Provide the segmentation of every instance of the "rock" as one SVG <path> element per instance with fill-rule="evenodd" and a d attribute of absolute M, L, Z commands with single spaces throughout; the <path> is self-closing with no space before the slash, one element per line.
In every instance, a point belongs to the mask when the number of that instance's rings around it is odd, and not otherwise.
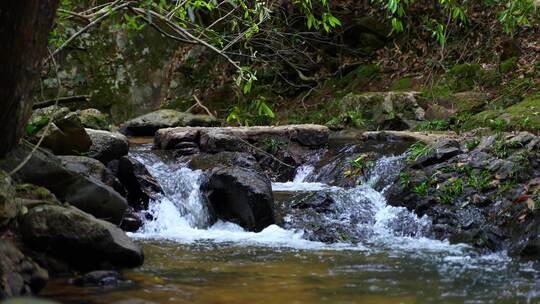
<path fill-rule="evenodd" d="M 161 187 L 155 179 L 148 171 L 144 165 L 135 159 L 129 156 L 124 156 L 119 160 L 118 167 L 118 171 L 117 175 L 119 179 L 126 188 L 128 192 L 127 198 L 128 204 L 137 210 L 147 210 L 150 199 L 155 199 L 160 194 L 164 192 Z"/>
<path fill-rule="evenodd" d="M 462 153 L 459 142 L 455 140 L 443 139 L 430 145 L 426 154 L 421 155 L 416 159 L 412 163 L 412 167 L 416 168 L 420 167 L 424 167 L 443 162 L 453 157 Z"/>
<path fill-rule="evenodd" d="M 22 296 L 22 295 L 27 296 L 40 291 L 46 284 L 48 280 L 48 275 L 47 271 L 41 268 L 29 258 L 25 256 L 10 242 L 6 240 L 0 239 L 0 300 L 7 297 Z"/>
<path fill-rule="evenodd" d="M 86 129 L 92 141 L 92 145 L 88 156 L 96 159 L 100 161 L 105 164 L 115 159 L 118 159 L 123 156 L 128 154 L 129 146 L 129 142 L 127 138 L 123 135 L 119 133 L 115 133 L 101 130 Z"/>
<path fill-rule="evenodd" d="M 130 207 L 126 212 L 119 226 L 122 230 L 129 232 L 135 232 L 139 230 L 144 224 L 144 220 L 143 215 L 137 213 L 134 209 Z"/>
<path fill-rule="evenodd" d="M 359 94 L 351 93 L 338 100 L 336 105 L 341 113 L 345 113 L 349 111 L 354 111 L 361 114 L 366 119 L 372 122 L 374 129 L 406 130 L 414 127 L 416 123 L 425 119 L 425 112 L 418 104 L 419 92 L 397 92 L 371 92 Z"/>
<path fill-rule="evenodd" d="M 452 110 L 437 104 L 430 104 L 427 109 L 425 115 L 425 119 L 428 120 L 447 120 L 456 113 Z"/>
<path fill-rule="evenodd" d="M 207 115 L 198 115 L 166 109 L 155 111 L 135 118 L 124 123 L 121 127 L 121 132 L 127 135 L 134 136 L 153 136 L 157 130 L 164 128 L 194 126 L 200 126 L 207 127 L 220 125 L 218 121 L 214 118 Z"/>
<path fill-rule="evenodd" d="M 35 134 L 36 135 L 30 139 L 34 142 L 37 142 L 41 136 L 44 136 L 42 146 L 51 150 L 54 154 L 61 155 L 67 155 L 78 154 L 88 152 L 92 143 L 81 122 L 76 113 L 69 113 L 63 116 L 55 118 L 49 129 L 43 128 Z"/>
<path fill-rule="evenodd" d="M 424 142 L 429 144 L 433 143 L 442 139 L 457 139 L 457 133 L 453 132 L 429 133 L 423 132 L 399 131 L 389 130 L 383 131 L 371 131 L 363 132 L 361 136 L 365 139 L 371 139 L 385 141 L 412 141 L 410 142 L 419 141 Z"/>
<path fill-rule="evenodd" d="M 66 107 L 52 106 L 48 107 L 34 110 L 27 124 L 27 131 L 30 135 L 34 135 L 44 127 L 46 126 L 51 118 L 52 116 L 53 123 L 57 119 L 59 119 L 69 114 L 70 113 L 70 109 Z"/>
<path fill-rule="evenodd" d="M 66 168 L 70 170 L 81 174 L 87 177 L 92 177 L 102 182 L 106 185 L 112 188 L 125 198 L 126 194 L 126 190 L 123 185 L 105 165 L 99 161 L 95 159 L 83 156 L 60 156 L 62 163 Z"/>
<path fill-rule="evenodd" d="M 159 130 L 155 136 L 155 146 L 164 149 L 174 149 L 180 144 L 186 142 L 193 142 L 197 143 L 201 151 L 214 153 L 224 151 L 244 151 L 252 145 L 262 145 L 266 143 L 270 140 L 287 143 L 292 142 L 308 147 L 319 147 L 324 146 L 328 143 L 329 133 L 328 128 L 318 125 L 290 125 L 286 126 L 267 127 L 265 126 L 251 127 L 195 128 L 172 128 Z"/>
<path fill-rule="evenodd" d="M 108 220 L 114 223 L 120 222 L 127 207 L 127 202 L 121 195 L 95 178 L 84 176 L 77 172 L 70 170 L 63 165 L 60 159 L 53 155 L 41 149 L 37 149 L 27 163 L 14 175 L 14 179 L 21 182 L 28 183 L 44 187 L 54 193 L 57 198 L 74 206 L 99 218 Z M 20 145 L 14 150 L 4 159 L 0 161 L 0 168 L 7 171 L 11 170 L 20 164 L 32 150 L 33 146 L 25 142 Z"/>
<path fill-rule="evenodd" d="M 241 153 L 221 152 L 222 153 L 198 155 L 192 158 L 190 165 L 193 169 L 199 169 L 204 170 L 207 178 L 201 187 L 217 218 L 226 221 L 231 221 L 250 231 L 260 231 L 275 222 L 273 204 L 273 198 L 270 180 L 262 171 L 253 157 L 248 154 Z"/>
<path fill-rule="evenodd" d="M 135 267 L 141 265 L 144 258 L 141 249 L 136 245 L 116 226 L 108 222 L 98 219 L 71 206 L 66 207 L 54 205 L 40 205 L 29 210 L 20 220 L 20 230 L 24 242 L 33 249 L 46 252 L 68 263 L 76 269 L 81 270 L 99 269 L 104 266 L 121 267 Z"/>
<path fill-rule="evenodd" d="M 102 114 L 98 109 L 89 108 L 79 111 L 78 115 L 81 121 L 82 125 L 86 128 L 97 130 L 105 130 L 110 131 L 110 123 L 104 114 Z"/>
<path fill-rule="evenodd" d="M 119 284 L 120 280 L 120 275 L 117 271 L 103 270 L 98 270 L 96 271 L 89 272 L 73 280 L 72 283 L 76 285 L 85 287 L 100 286 L 114 286 Z"/>
<path fill-rule="evenodd" d="M 314 192 L 301 193 L 293 197 L 288 201 L 284 203 L 287 215 L 284 220 L 284 228 L 304 231 L 304 236 L 310 240 L 328 243 L 344 242 L 355 243 L 369 239 L 374 233 L 373 226 L 376 221 L 375 216 L 378 209 L 369 198 L 370 189 L 358 187 L 350 189 L 330 188 Z M 417 223 L 414 216 L 404 209 L 395 214 L 395 219 L 386 225 L 392 225 L 391 229 L 398 235 L 410 236 L 421 235 L 425 232 L 426 227 Z"/>
<path fill-rule="evenodd" d="M 14 199 L 15 193 L 15 189 L 13 188 L 11 179 L 7 175 L 6 173 L 0 170 L 0 229 L 8 224 L 17 214 L 17 208 Z"/>

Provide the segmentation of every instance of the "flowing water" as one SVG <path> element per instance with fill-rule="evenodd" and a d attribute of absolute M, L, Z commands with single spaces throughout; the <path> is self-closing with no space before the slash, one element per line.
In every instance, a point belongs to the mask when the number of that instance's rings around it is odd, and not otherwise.
<path fill-rule="evenodd" d="M 317 182 L 308 182 L 316 169 L 308 165 L 298 167 L 296 177 L 290 182 L 272 184 L 274 192 L 291 194 L 324 190 L 336 201 L 335 212 L 322 220 L 331 223 L 347 224 L 366 237 L 358 243 L 341 242 L 329 244 L 307 240 L 304 231 L 282 228 L 273 224 L 259 233 L 247 232 L 235 224 L 222 222 L 209 226 L 208 215 L 199 188 L 202 172 L 189 170 L 185 165 L 170 162 L 141 145 L 130 153 L 144 164 L 164 189 L 164 195 L 150 204 L 150 212 L 155 219 L 147 221 L 141 230 L 130 235 L 144 248 L 146 256 L 145 264 L 141 267 L 124 273 L 125 280 L 118 286 L 98 288 L 84 288 L 67 285 L 63 280 L 54 280 L 43 295 L 68 303 L 171 303 L 540 303 L 540 274 L 537 264 L 510 259 L 504 252 L 484 256 L 464 245 L 452 245 L 447 242 L 430 239 L 428 232 L 431 224 L 429 218 L 420 218 L 404 209 L 388 206 L 383 195 L 386 188 L 400 171 L 401 156 L 389 156 L 378 159 L 366 183 L 356 188 L 344 189 Z M 287 215 L 284 220 L 292 223 L 296 220 L 293 215 Z"/>

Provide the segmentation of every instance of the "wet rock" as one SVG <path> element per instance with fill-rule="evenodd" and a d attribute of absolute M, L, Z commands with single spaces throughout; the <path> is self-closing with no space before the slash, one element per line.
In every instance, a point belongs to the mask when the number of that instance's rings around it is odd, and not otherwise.
<path fill-rule="evenodd" d="M 99 110 L 91 108 L 78 111 L 78 115 L 84 128 L 87 128 L 97 130 L 105 130 L 110 131 L 110 123 L 104 114 L 99 111 Z"/>
<path fill-rule="evenodd" d="M 424 167 L 443 162 L 453 157 L 462 153 L 459 142 L 455 140 L 444 139 L 431 144 L 428 149 L 428 152 L 420 156 L 414 160 L 412 166 L 415 167 Z"/>
<path fill-rule="evenodd" d="M 62 163 L 67 169 L 81 174 L 87 177 L 92 177 L 102 182 L 106 185 L 112 188 L 125 198 L 126 194 L 126 190 L 122 184 L 107 167 L 97 160 L 92 158 L 81 156 L 60 156 Z"/>
<path fill-rule="evenodd" d="M 30 209 L 20 220 L 20 228 L 22 237 L 25 243 L 33 249 L 48 253 L 68 263 L 76 269 L 82 270 L 99 269 L 103 267 L 135 267 L 141 265 L 143 261 L 143 254 L 140 248 L 132 242 L 130 238 L 126 236 L 124 232 L 111 223 L 98 219 L 71 206 L 41 205 Z"/>
<path fill-rule="evenodd" d="M 164 128 L 194 126 L 200 126 L 205 127 L 216 126 L 220 124 L 219 121 L 214 118 L 207 115 L 198 115 L 166 109 L 156 111 L 146 114 L 125 122 L 121 127 L 121 132 L 130 136 L 153 136 L 157 130 Z"/>
<path fill-rule="evenodd" d="M 138 210 L 142 210 L 147 209 L 150 199 L 156 198 L 158 194 L 163 193 L 163 191 L 155 179 L 148 171 L 144 165 L 135 159 L 129 156 L 123 156 L 119 161 L 117 175 L 119 179 L 126 188 L 128 193 L 127 198 L 129 205 Z"/>
<path fill-rule="evenodd" d="M 117 133 L 100 130 L 86 129 L 92 141 L 92 145 L 89 152 L 88 156 L 98 160 L 105 164 L 115 159 L 117 159 L 127 154 L 129 149 L 129 141 L 123 134 Z"/>
<path fill-rule="evenodd" d="M 10 242 L 6 240 L 0 239 L 0 299 L 17 296 L 27 296 L 39 292 L 46 284 L 48 280 L 48 272 L 40 267 L 29 258 L 25 256 Z"/>
<path fill-rule="evenodd" d="M 121 279 L 120 275 L 117 271 L 103 270 L 98 270 L 96 271 L 89 272 L 73 280 L 72 283 L 76 285 L 85 287 L 106 286 L 114 286 L 119 284 Z"/>
<path fill-rule="evenodd" d="M 28 183 L 44 187 L 51 191 L 59 199 L 64 202 L 68 202 L 74 206 L 99 218 L 108 220 L 114 223 L 119 223 L 127 207 L 127 202 L 122 196 L 99 180 L 92 177 L 88 177 L 67 168 L 63 165 L 60 159 L 50 153 L 41 149 L 37 149 L 27 163 L 14 175 L 14 179 L 21 182 Z M 22 143 L 4 159 L 0 161 L 0 168 L 9 171 L 19 165 L 27 156 L 31 151 L 33 147 L 30 143 Z"/>
<path fill-rule="evenodd" d="M 242 153 L 221 152 L 216 154 L 208 154 L 198 155 L 192 158 L 190 165 L 193 169 L 199 169 L 204 170 L 207 178 L 201 187 L 215 215 L 219 219 L 236 223 L 246 229 L 252 231 L 260 231 L 275 222 L 274 218 L 273 199 L 270 180 L 262 171 L 252 156 Z"/>
<path fill-rule="evenodd" d="M 121 229 L 127 232 L 135 232 L 139 230 L 144 224 L 144 219 L 143 215 L 137 212 L 132 208 L 130 206 L 126 212 L 119 226 Z"/>
<path fill-rule="evenodd" d="M 540 220 L 536 203 L 540 198 L 534 179 L 540 174 L 539 150 L 528 150 L 528 145 L 539 138 L 535 135 L 524 133 L 504 133 L 480 138 L 480 143 L 474 149 L 457 152 L 457 143 L 446 141 L 438 142 L 431 145 L 432 151 L 418 163 L 410 163 L 402 173 L 400 180 L 390 187 L 386 194 L 391 205 L 403 206 L 421 215 L 428 215 L 433 221 L 433 236 L 439 239 L 449 239 L 452 243 L 459 242 L 469 244 L 486 252 L 501 250 L 508 250 L 512 254 L 536 259 L 540 258 L 536 239 L 540 232 L 537 228 Z M 459 143 L 462 147 L 470 139 L 466 137 Z"/>
<path fill-rule="evenodd" d="M 345 242 L 355 243 L 367 239 L 370 235 L 370 229 L 358 229 L 362 225 L 368 226 L 374 224 L 373 212 L 368 200 L 364 199 L 359 196 L 355 198 L 346 191 L 341 189 L 299 194 L 286 203 L 288 216 L 284 220 L 284 227 L 288 229 L 294 229 L 304 231 L 304 237 L 310 240 L 328 243 Z M 355 208 L 351 208 L 355 201 L 359 203 Z"/>
<path fill-rule="evenodd" d="M 271 140 L 275 142 L 295 142 L 302 146 L 311 147 L 319 147 L 324 146 L 328 143 L 329 131 L 327 127 L 316 125 L 291 125 L 287 126 L 265 127 L 237 127 L 215 128 L 172 128 L 159 130 L 156 134 L 155 139 L 155 146 L 164 149 L 174 149 L 179 143 L 186 142 L 196 142 L 202 151 L 212 153 L 224 151 L 245 151 L 253 145 L 260 145 L 267 143 Z"/>

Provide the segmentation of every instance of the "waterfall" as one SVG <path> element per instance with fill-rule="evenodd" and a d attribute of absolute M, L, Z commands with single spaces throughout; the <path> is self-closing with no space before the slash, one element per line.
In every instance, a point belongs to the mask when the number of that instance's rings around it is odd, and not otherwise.
<path fill-rule="evenodd" d="M 398 177 L 401 169 L 403 156 L 381 157 L 367 173 L 367 182 L 357 187 L 346 189 L 317 182 L 305 182 L 314 176 L 314 167 L 310 165 L 301 166 L 297 169 L 295 178 L 291 182 L 271 184 L 273 191 L 282 191 L 292 193 L 313 192 L 327 193 L 334 200 L 332 211 L 320 219 L 325 224 L 345 225 L 354 229 L 351 233 L 370 237 L 356 244 L 344 243 L 325 244 L 318 241 L 308 240 L 307 231 L 300 229 L 287 229 L 272 225 L 258 233 L 247 232 L 235 224 L 220 221 L 209 227 L 209 215 L 200 190 L 203 172 L 190 170 L 184 163 L 169 162 L 148 149 L 141 149 L 130 152 L 133 157 L 144 164 L 164 190 L 164 194 L 156 200 L 150 202 L 149 212 L 152 216 L 137 233 L 131 236 L 142 238 L 168 239 L 188 243 L 204 241 L 224 242 L 300 248 L 330 248 L 334 249 L 341 248 L 365 250 L 367 245 L 374 244 L 412 249 L 422 246 L 437 250 L 447 250 L 451 247 L 448 243 L 427 239 L 424 234 L 430 229 L 430 220 L 426 217 L 420 218 L 403 208 L 388 205 L 383 193 Z M 292 213 L 284 218 L 288 224 L 297 222 L 303 218 Z"/>

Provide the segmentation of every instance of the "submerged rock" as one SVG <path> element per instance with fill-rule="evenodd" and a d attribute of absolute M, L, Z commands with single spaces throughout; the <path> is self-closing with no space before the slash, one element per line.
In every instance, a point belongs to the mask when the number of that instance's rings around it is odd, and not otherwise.
<path fill-rule="evenodd" d="M 104 184 L 99 180 L 92 177 L 85 176 L 66 167 L 59 158 L 41 149 L 37 149 L 25 165 L 13 177 L 20 182 L 28 183 L 44 187 L 51 191 L 59 200 L 70 203 L 74 206 L 99 218 L 107 220 L 114 223 L 120 222 L 128 205 L 125 199 L 113 189 Z M 21 163 L 32 150 L 32 145 L 28 143 L 22 143 L 4 159 L 0 161 L 0 168 L 9 171 L 13 169 Z"/>
<path fill-rule="evenodd" d="M 72 283 L 81 286 L 85 287 L 100 286 L 112 286 L 117 285 L 120 281 L 120 275 L 117 271 L 103 270 L 99 270 L 95 271 L 89 272 L 81 276 L 74 279 Z"/>
<path fill-rule="evenodd" d="M 20 228 L 22 237 L 25 243 L 34 250 L 45 252 L 66 262 L 75 268 L 80 270 L 97 269 L 104 267 L 135 267 L 142 264 L 144 257 L 140 248 L 116 226 L 108 222 L 100 220 L 73 207 L 66 207 L 55 205 L 40 205 L 29 210 L 20 220 Z"/>
<path fill-rule="evenodd" d="M 101 130 L 86 129 L 91 139 L 92 143 L 88 156 L 96 159 L 100 161 L 105 164 L 113 160 L 118 159 L 123 156 L 128 154 L 129 146 L 129 142 L 127 138 L 123 135 L 119 133 L 110 132 Z"/>
<path fill-rule="evenodd" d="M 206 154 L 194 156 L 191 160 L 190 165 L 193 169 L 199 169 L 204 170 L 207 178 L 201 187 L 215 215 L 219 219 L 236 223 L 246 229 L 252 231 L 260 231 L 275 222 L 273 198 L 270 179 L 264 174 L 254 158 L 248 154 L 240 153 L 222 152 L 215 154 Z"/>
<path fill-rule="evenodd" d="M 10 242 L 6 240 L 0 239 L 0 300 L 7 297 L 22 296 L 28 296 L 39 292 L 46 284 L 49 278 L 47 271 L 43 269 L 26 256 Z"/>
<path fill-rule="evenodd" d="M 127 135 L 134 136 L 153 136 L 157 130 L 164 128 L 194 126 L 200 126 L 207 127 L 219 125 L 219 121 L 214 118 L 207 115 L 198 115 L 166 109 L 151 112 L 128 121 L 121 126 L 121 132 Z"/>

